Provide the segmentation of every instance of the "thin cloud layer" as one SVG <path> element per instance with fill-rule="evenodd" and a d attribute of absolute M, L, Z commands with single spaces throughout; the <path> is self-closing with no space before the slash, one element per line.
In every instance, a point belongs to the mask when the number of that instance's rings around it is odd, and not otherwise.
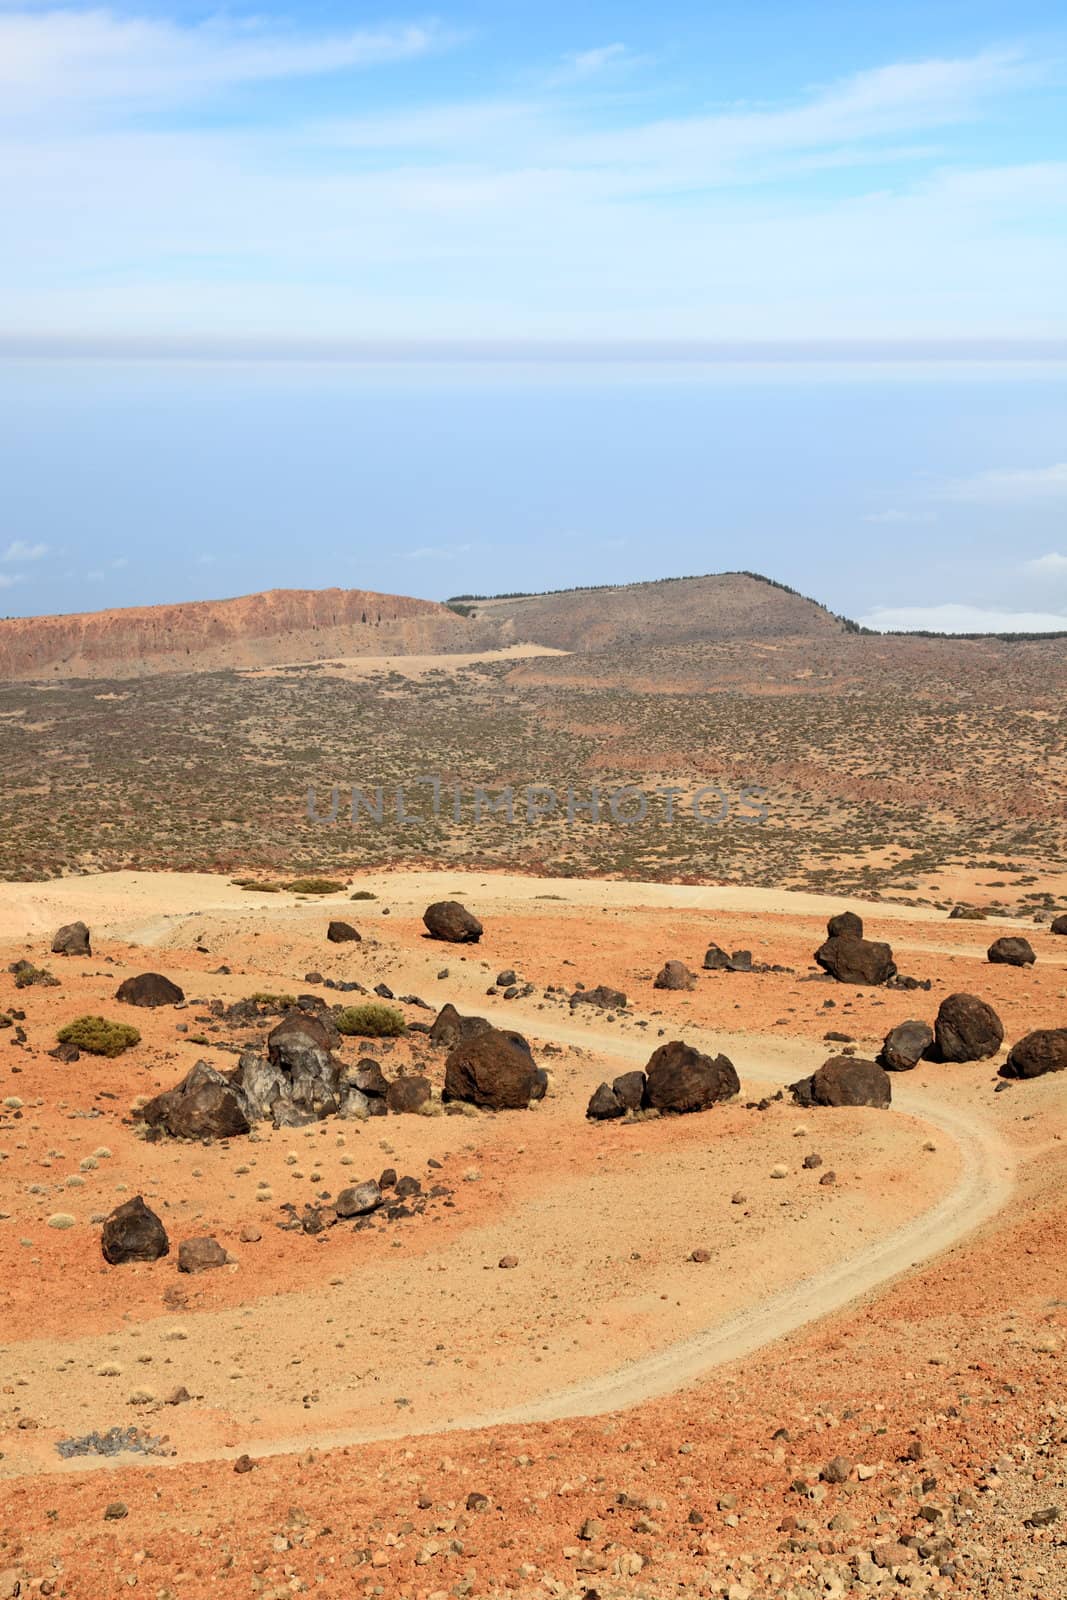
<path fill-rule="evenodd" d="M 1055 88 L 1052 68 L 1023 46 L 886 63 L 762 100 L 758 62 L 729 85 L 752 98 L 725 102 L 714 60 L 672 65 L 614 38 L 534 66 L 512 40 L 414 20 L 345 32 L 227 15 L 197 23 L 116 9 L 31 9 L 0 9 L 0 194 L 7 243 L 0 265 L 1 332 L 43 336 L 593 340 L 824 339 L 1000 340 L 1020 348 L 1066 334 L 1061 282 L 1067 281 L 1067 231 L 1050 221 L 1067 209 L 1067 156 L 1041 120 L 998 161 L 995 128 Z"/>
<path fill-rule="evenodd" d="M 1067 632 L 1067 612 L 1008 611 L 966 604 L 946 603 L 932 606 L 905 606 L 876 608 L 860 619 L 861 625 L 880 631 L 929 631 L 948 634 L 1026 632 Z"/>
<path fill-rule="evenodd" d="M 978 504 L 992 504 L 1043 503 L 1067 499 L 1067 461 L 1041 467 L 987 470 L 968 478 L 959 479 L 945 486 L 941 493 L 947 499 Z"/>

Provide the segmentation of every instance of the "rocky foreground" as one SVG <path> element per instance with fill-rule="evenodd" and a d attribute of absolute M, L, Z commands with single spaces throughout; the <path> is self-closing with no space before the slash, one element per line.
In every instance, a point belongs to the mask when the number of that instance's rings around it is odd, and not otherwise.
<path fill-rule="evenodd" d="M 864 908 L 866 928 L 833 933 L 888 946 L 879 982 L 854 984 L 824 969 L 825 914 L 636 910 L 614 884 L 594 910 L 455 878 L 481 926 L 464 940 L 435 937 L 418 904 L 376 882 L 377 902 L 246 909 L 237 891 L 183 913 L 181 878 L 160 883 L 159 915 L 127 923 L 91 903 L 93 880 L 67 885 L 68 917 L 50 900 L 6 937 L 0 993 L 5 1101 L 0 1112 L 0 1399 L 0 1594 L 291 1595 L 730 1597 L 952 1594 L 1056 1600 L 1066 1593 L 1064 1091 L 1058 1044 L 1067 996 L 1067 952 L 1049 928 L 1012 930 L 1034 959 L 996 960 L 980 928 Z M 858 1302 L 827 1308 L 786 1336 L 622 1410 L 584 1417 L 575 1394 L 809 1279 L 839 1260 L 877 1252 L 965 1186 L 978 1158 L 998 1191 L 981 1226 Z M 110 1054 L 56 1039 L 72 1018 L 94 1017 L 138 1035 Z M 392 1039 L 344 1034 L 343 1014 L 370 1003 L 399 1011 L 405 1031 Z M 524 1109 L 479 1104 L 477 1064 L 488 1046 Z M 232 1121 L 172 1125 L 191 1079 Z M 108 1251 L 112 1217 L 133 1211 L 146 1251 Z M 655 987 L 665 959 L 685 969 L 680 988 Z M 613 1103 L 604 1121 L 587 1114 L 603 1089 Z M 490 1420 L 517 1405 L 528 1420 Z M 329 936 L 343 920 L 360 938 Z"/>

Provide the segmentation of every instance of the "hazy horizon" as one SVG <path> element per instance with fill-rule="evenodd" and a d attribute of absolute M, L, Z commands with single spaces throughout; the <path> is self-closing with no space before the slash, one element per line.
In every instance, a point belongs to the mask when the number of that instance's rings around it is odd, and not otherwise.
<path fill-rule="evenodd" d="M 289 587 L 356 586 L 432 597 L 739 568 L 759 569 L 869 626 L 1044 631 L 1067 626 L 1067 116 L 1067 28 L 1061 7 L 944 0 L 860 12 L 831 3 L 647 7 L 624 0 L 510 16 L 480 0 L 461 0 L 434 15 L 323 5 L 212 12 L 189 0 L 72 0 L 64 7 L 0 4 L 0 194 L 6 226 L 0 288 L 0 607 L 22 616 Z"/>

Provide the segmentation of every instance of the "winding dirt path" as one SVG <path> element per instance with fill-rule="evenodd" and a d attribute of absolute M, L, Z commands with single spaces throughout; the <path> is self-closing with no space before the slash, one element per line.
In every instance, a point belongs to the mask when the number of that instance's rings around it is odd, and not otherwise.
<path fill-rule="evenodd" d="M 631 1408 L 686 1386 L 713 1368 L 741 1358 L 878 1290 L 891 1280 L 947 1250 L 993 1217 L 1011 1196 L 1014 1180 L 1014 1154 L 983 1116 L 941 1103 L 929 1089 L 905 1087 L 894 1077 L 895 1109 L 921 1120 L 954 1142 L 962 1159 L 959 1179 L 935 1206 L 871 1246 L 699 1333 L 577 1385 L 511 1408 L 462 1415 L 418 1429 L 320 1431 L 258 1441 L 241 1449 L 183 1456 L 182 1461 L 220 1459 L 246 1453 L 256 1457 L 367 1444 L 383 1440 L 596 1415 Z M 744 1081 L 756 1080 L 778 1088 L 818 1064 L 826 1051 L 806 1042 L 715 1032 L 715 1048 L 727 1051 Z M 482 1006 L 483 1014 L 546 1040 L 595 1048 L 609 1061 L 625 1066 L 648 1057 L 647 1040 L 628 1040 L 584 1026 L 566 1026 L 498 1007 Z M 692 1043 L 711 1046 L 712 1041 L 697 1030 L 686 1029 Z"/>

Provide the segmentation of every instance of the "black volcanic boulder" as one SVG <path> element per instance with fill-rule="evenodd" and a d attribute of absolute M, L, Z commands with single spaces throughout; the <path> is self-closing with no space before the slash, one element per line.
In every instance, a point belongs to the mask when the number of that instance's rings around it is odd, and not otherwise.
<path fill-rule="evenodd" d="M 339 1112 L 341 1096 L 341 1068 L 326 1042 L 337 1035 L 332 1018 L 328 1014 L 314 1015 L 292 1010 L 268 1035 L 266 1059 L 250 1048 L 242 1052 L 235 1081 L 243 1091 L 253 1118 L 271 1117 L 275 1127 L 306 1125 Z"/>
<path fill-rule="evenodd" d="M 462 1016 L 451 1003 L 446 1003 L 441 1009 L 430 1028 L 429 1037 L 432 1043 L 449 1049 L 486 1031 L 492 1026 L 486 1019 L 478 1016 Z"/>
<path fill-rule="evenodd" d="M 879 1059 L 882 1066 L 891 1071 L 906 1071 L 914 1068 L 934 1043 L 934 1031 L 922 1020 L 909 1020 L 899 1024 L 890 1030 L 885 1037 Z"/>
<path fill-rule="evenodd" d="M 627 996 L 622 992 L 602 984 L 588 990 L 577 990 L 569 997 L 572 1008 L 580 1004 L 588 1004 L 604 1010 L 616 1011 L 625 1009 L 627 1004 Z"/>
<path fill-rule="evenodd" d="M 493 1027 L 455 1045 L 446 1059 L 443 1100 L 464 1102 L 492 1110 L 525 1109 L 538 1094 L 538 1072 L 529 1049 L 515 1037 Z"/>
<path fill-rule="evenodd" d="M 875 986 L 886 983 L 897 971 L 890 946 L 883 942 L 872 941 L 846 934 L 830 937 L 814 954 L 814 961 L 839 982 Z"/>
<path fill-rule="evenodd" d="M 675 991 L 692 990 L 696 985 L 696 977 L 681 960 L 668 960 L 661 969 L 654 979 L 654 988 Z"/>
<path fill-rule="evenodd" d="M 383 1205 L 383 1196 L 378 1182 L 374 1180 L 367 1180 L 361 1183 L 345 1188 L 339 1192 L 333 1205 L 338 1217 L 345 1219 L 369 1215 Z"/>
<path fill-rule="evenodd" d="M 82 921 L 76 921 L 59 928 L 54 936 L 51 947 L 52 954 L 83 956 L 91 955 L 89 927 Z"/>
<path fill-rule="evenodd" d="M 986 1059 L 996 1054 L 1004 1040 L 1004 1027 L 992 1006 L 973 995 L 961 992 L 948 996 L 941 1004 L 935 1022 L 935 1046 L 939 1059 L 945 1062 L 962 1063 Z"/>
<path fill-rule="evenodd" d="M 431 1084 L 429 1079 L 420 1075 L 404 1075 L 395 1079 L 388 1086 L 385 1098 L 388 1111 L 396 1113 L 418 1113 L 429 1104 L 431 1099 Z"/>
<path fill-rule="evenodd" d="M 637 1070 L 617 1076 L 612 1084 L 603 1083 L 596 1090 L 588 1105 L 586 1115 L 590 1120 L 610 1120 L 640 1109 L 643 1101 L 646 1079 L 644 1072 Z"/>
<path fill-rule="evenodd" d="M 612 1084 L 612 1090 L 624 1110 L 635 1111 L 641 1108 L 644 1099 L 646 1076 L 642 1070 L 632 1070 L 615 1078 Z"/>
<path fill-rule="evenodd" d="M 990 963 L 1022 967 L 1033 965 L 1036 959 L 1035 954 L 1030 944 L 1025 938 L 1017 936 L 1004 936 L 996 940 L 990 945 L 987 954 Z"/>
<path fill-rule="evenodd" d="M 847 937 L 862 939 L 864 935 L 864 925 L 862 920 L 855 912 L 847 911 L 829 917 L 827 924 L 827 933 L 829 938 Z"/>
<path fill-rule="evenodd" d="M 705 1110 L 715 1103 L 729 1099 L 739 1092 L 740 1084 L 735 1068 L 728 1058 L 721 1054 L 713 1058 L 680 1041 L 672 1041 L 659 1047 L 648 1060 L 642 1103 L 645 1108 L 680 1114 Z"/>
<path fill-rule="evenodd" d="M 706 951 L 703 962 L 703 969 L 708 970 L 714 970 L 727 971 L 731 969 L 731 959 L 727 952 L 713 942 Z"/>
<path fill-rule="evenodd" d="M 143 1197 L 137 1196 L 115 1208 L 104 1222 L 101 1239 L 102 1253 L 109 1264 L 156 1261 L 169 1253 L 169 1241 L 162 1221 L 145 1203 Z"/>
<path fill-rule="evenodd" d="M 605 1082 L 599 1085 L 589 1101 L 586 1112 L 587 1119 L 599 1121 L 616 1119 L 624 1116 L 625 1112 L 614 1092 L 611 1085 Z"/>
<path fill-rule="evenodd" d="M 804 1105 L 819 1105 L 831 1107 L 854 1107 L 867 1106 L 885 1110 L 891 1102 L 891 1082 L 885 1070 L 875 1062 L 860 1057 L 836 1056 L 829 1059 L 809 1078 L 791 1086 L 794 1099 Z"/>
<path fill-rule="evenodd" d="M 1012 1048 L 1005 1063 L 1000 1070 L 1000 1075 L 1005 1078 L 1030 1079 L 1054 1072 L 1067 1071 L 1067 1028 L 1035 1030 L 1017 1042 Z"/>
<path fill-rule="evenodd" d="M 149 972 L 126 979 L 120 984 L 115 997 L 118 1001 L 141 1007 L 152 1008 L 183 1003 L 185 998 L 182 989 L 160 973 Z"/>
<path fill-rule="evenodd" d="M 217 1269 L 227 1265 L 230 1259 L 225 1249 L 212 1236 L 201 1236 L 180 1241 L 178 1252 L 178 1271 L 188 1274 L 198 1274 L 208 1270 Z"/>
<path fill-rule="evenodd" d="M 1063 936 L 1067 934 L 1067 914 L 1063 914 L 1056 917 L 1050 925 L 1050 933 Z"/>
<path fill-rule="evenodd" d="M 332 1014 L 323 1007 L 314 1011 L 289 1010 L 278 1024 L 268 1033 L 266 1042 L 269 1055 L 272 1061 L 279 1062 L 287 1059 L 287 1053 L 292 1047 L 287 1041 L 310 1039 L 324 1050 L 329 1051 L 339 1047 L 342 1038 Z"/>
<path fill-rule="evenodd" d="M 173 1137 L 185 1139 L 223 1139 L 246 1134 L 250 1131 L 252 1112 L 246 1096 L 236 1083 L 204 1061 L 199 1061 L 178 1085 L 149 1101 L 139 1112 L 139 1118 L 149 1126 L 162 1128 Z"/>
<path fill-rule="evenodd" d="M 327 940 L 332 943 L 361 942 L 362 935 L 350 924 L 340 919 L 334 919 L 329 922 L 327 933 Z"/>
<path fill-rule="evenodd" d="M 457 943 L 478 942 L 484 933 L 482 923 L 458 901 L 442 901 L 429 905 L 422 916 L 429 935 L 433 938 Z"/>

